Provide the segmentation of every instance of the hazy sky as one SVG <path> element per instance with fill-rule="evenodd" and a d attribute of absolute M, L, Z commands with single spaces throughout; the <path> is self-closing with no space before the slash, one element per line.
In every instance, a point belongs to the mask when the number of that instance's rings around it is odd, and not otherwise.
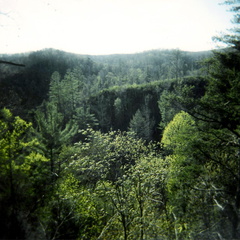
<path fill-rule="evenodd" d="M 77 53 L 88 54 L 134 53 L 154 49 L 166 49 L 178 48 L 182 50 L 197 51 L 212 49 L 215 45 L 212 42 L 211 38 L 220 32 L 230 28 L 231 13 L 226 12 L 226 6 L 219 5 L 220 0 L 0 0 L 0 53 L 15 53 L 41 49 L 46 48 L 54 48 Z"/>

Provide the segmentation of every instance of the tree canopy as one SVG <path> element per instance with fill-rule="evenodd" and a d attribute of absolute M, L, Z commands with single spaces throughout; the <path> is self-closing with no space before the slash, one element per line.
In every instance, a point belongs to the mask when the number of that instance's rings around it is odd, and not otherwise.
<path fill-rule="evenodd" d="M 204 239 L 240 239 L 240 233 L 240 107 L 239 96 L 240 88 L 239 1 L 226 1 L 232 7 L 237 27 L 230 33 L 217 38 L 229 46 L 212 52 L 191 53 L 175 50 L 152 51 L 129 55 L 93 56 L 84 56 L 66 53 L 52 49 L 25 54 L 2 56 L 2 63 L 10 62 L 15 64 L 0 64 L 0 207 L 0 239 L 41 239 L 45 240 L 70 239 L 122 239 L 126 240 L 137 239 Z M 25 68 L 19 68 L 15 63 L 25 64 Z"/>

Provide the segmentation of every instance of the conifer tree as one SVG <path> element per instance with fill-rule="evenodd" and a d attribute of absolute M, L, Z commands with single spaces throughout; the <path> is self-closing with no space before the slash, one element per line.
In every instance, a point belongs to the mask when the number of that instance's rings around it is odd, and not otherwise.
<path fill-rule="evenodd" d="M 44 102 L 40 108 L 35 112 L 35 119 L 37 123 L 37 129 L 42 139 L 41 139 L 45 147 L 46 154 L 50 160 L 50 172 L 52 176 L 57 175 L 61 172 L 61 162 L 59 158 L 59 155 L 63 146 L 71 143 L 71 140 L 77 132 L 78 127 L 74 121 L 70 121 L 65 125 L 64 120 L 62 113 L 58 112 L 57 107 L 54 102 Z"/>
<path fill-rule="evenodd" d="M 152 139 L 153 129 L 155 122 L 153 118 L 151 117 L 151 113 L 149 107 L 149 103 L 150 97 L 148 94 L 145 98 L 145 102 L 143 107 L 142 109 L 138 109 L 131 120 L 129 124 L 129 130 L 134 132 L 137 136 L 145 140 L 151 141 L 150 140 Z"/>

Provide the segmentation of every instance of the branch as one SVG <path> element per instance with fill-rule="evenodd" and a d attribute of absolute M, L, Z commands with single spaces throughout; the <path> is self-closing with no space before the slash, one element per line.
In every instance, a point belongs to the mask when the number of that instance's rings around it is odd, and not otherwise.
<path fill-rule="evenodd" d="M 24 64 L 20 64 L 6 61 L 0 60 L 0 64 L 5 64 L 17 66 L 24 67 L 26 66 Z"/>
<path fill-rule="evenodd" d="M 117 217 L 117 213 L 115 214 L 111 217 L 103 228 L 100 234 L 97 239 L 98 240 L 102 239 L 106 231 L 108 230 L 112 223 Z"/>
<path fill-rule="evenodd" d="M 215 163 L 218 164 L 228 171 L 231 175 L 237 179 L 238 179 L 238 177 L 232 170 L 232 169 L 227 166 L 220 161 L 217 160 L 212 157 L 211 156 L 211 155 L 207 153 L 199 147 L 196 148 L 206 157 L 211 160 Z"/>

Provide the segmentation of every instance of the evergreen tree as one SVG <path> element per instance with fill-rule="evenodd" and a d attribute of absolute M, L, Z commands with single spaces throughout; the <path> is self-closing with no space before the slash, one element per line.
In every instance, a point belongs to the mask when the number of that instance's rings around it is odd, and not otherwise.
<path fill-rule="evenodd" d="M 144 107 L 140 110 L 139 108 L 136 112 L 131 120 L 129 124 L 129 130 L 134 132 L 139 138 L 150 141 L 152 138 L 153 132 L 153 128 L 155 124 L 155 122 L 153 118 L 151 117 L 151 113 L 149 107 L 149 102 L 150 98 L 148 94 L 145 98 L 145 100 Z"/>
<path fill-rule="evenodd" d="M 75 135 L 77 133 L 78 127 L 74 121 L 70 121 L 66 124 L 64 123 L 64 119 L 62 114 L 58 112 L 57 107 L 54 102 L 44 102 L 40 108 L 35 112 L 35 118 L 37 125 L 37 129 L 42 139 L 41 140 L 45 147 L 45 151 L 47 156 L 50 160 L 50 172 L 52 179 L 56 178 L 53 176 L 58 176 L 61 171 L 61 161 L 59 157 L 61 150 L 64 146 L 70 144 L 72 139 Z"/>

